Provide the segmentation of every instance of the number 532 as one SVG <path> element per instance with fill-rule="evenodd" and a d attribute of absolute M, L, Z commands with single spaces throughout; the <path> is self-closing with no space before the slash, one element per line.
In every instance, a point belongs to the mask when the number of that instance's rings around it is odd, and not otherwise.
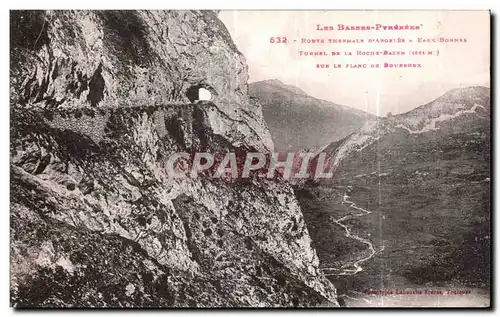
<path fill-rule="evenodd" d="M 286 37 L 270 37 L 270 43 L 286 43 L 288 42 Z"/>

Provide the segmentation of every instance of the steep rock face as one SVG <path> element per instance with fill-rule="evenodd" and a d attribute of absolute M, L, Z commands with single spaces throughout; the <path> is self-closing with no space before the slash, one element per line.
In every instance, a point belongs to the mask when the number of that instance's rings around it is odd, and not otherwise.
<path fill-rule="evenodd" d="M 247 67 L 244 56 L 237 50 L 225 27 L 213 11 L 64 11 L 12 11 L 11 16 L 11 101 L 16 104 L 27 105 L 35 103 L 39 106 L 50 108 L 58 106 L 98 106 L 115 107 L 135 105 L 156 105 L 174 101 L 189 102 L 186 93 L 193 86 L 204 87 L 212 92 L 213 100 L 230 121 L 220 122 L 215 118 L 210 118 L 215 132 L 231 137 L 231 141 L 246 143 L 266 149 L 272 149 L 271 138 L 263 122 L 260 108 L 250 104 L 247 95 Z"/>
<path fill-rule="evenodd" d="M 246 64 L 214 12 L 13 12 L 10 21 L 21 29 L 12 29 L 11 64 L 11 301 L 17 307 L 126 306 L 293 306 L 337 305 L 334 286 L 318 271 L 318 259 L 290 185 L 260 179 L 232 180 L 213 179 L 201 174 L 174 180 L 164 169 L 168 158 L 175 152 L 208 152 L 221 155 L 227 152 L 267 151 L 273 147 L 258 106 L 250 104 L 246 92 Z M 210 102 L 186 103 L 185 90 L 194 86 L 207 87 L 215 98 Z"/>

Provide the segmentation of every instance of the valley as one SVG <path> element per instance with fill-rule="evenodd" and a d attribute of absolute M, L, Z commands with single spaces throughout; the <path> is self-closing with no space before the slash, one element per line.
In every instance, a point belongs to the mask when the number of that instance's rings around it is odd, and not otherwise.
<path fill-rule="evenodd" d="M 320 261 L 320 268 L 334 284 L 348 306 L 376 306 L 456 306 L 488 306 L 490 281 L 490 149 L 489 92 L 479 88 L 470 88 L 451 92 L 424 106 L 417 108 L 406 114 L 377 119 L 364 125 L 358 132 L 324 147 L 321 151 L 331 158 L 325 170 L 334 172 L 333 178 L 295 185 L 294 189 Z M 375 293 L 380 290 L 425 290 L 422 294 L 404 294 L 382 295 Z"/>

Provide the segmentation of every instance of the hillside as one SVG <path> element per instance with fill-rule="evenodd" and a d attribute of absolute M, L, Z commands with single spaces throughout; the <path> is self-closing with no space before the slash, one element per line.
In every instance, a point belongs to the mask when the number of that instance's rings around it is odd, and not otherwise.
<path fill-rule="evenodd" d="M 376 254 L 369 260 L 361 264 L 363 271 L 346 279 L 330 276 L 337 283 L 344 283 L 341 290 L 349 292 L 356 289 L 447 287 L 463 288 L 472 287 L 487 290 L 489 286 L 490 258 L 490 156 L 490 90 L 484 87 L 470 87 L 451 91 L 431 102 L 406 113 L 369 122 L 356 133 L 341 141 L 333 142 L 323 149 L 330 158 L 328 169 L 334 171 L 334 179 L 318 181 L 315 185 L 295 189 L 323 267 L 330 267 L 339 261 L 351 261 L 353 252 L 358 252 L 358 258 L 367 255 L 367 246 L 355 240 L 342 240 L 346 245 L 342 250 L 332 249 L 331 238 L 345 230 L 331 221 L 332 217 L 338 219 L 350 212 L 361 213 L 344 202 L 346 196 L 358 206 L 372 212 L 343 222 L 348 228 L 373 244 Z"/>
<path fill-rule="evenodd" d="M 366 121 L 375 117 L 375 116 L 362 111 L 315 98 L 308 95 L 297 87 L 285 84 L 275 79 L 249 83 L 249 95 L 262 105 L 263 115 L 271 133 L 276 150 L 280 152 L 294 151 L 302 149 L 313 149 L 321 147 L 333 141 L 342 139 L 358 130 Z"/>

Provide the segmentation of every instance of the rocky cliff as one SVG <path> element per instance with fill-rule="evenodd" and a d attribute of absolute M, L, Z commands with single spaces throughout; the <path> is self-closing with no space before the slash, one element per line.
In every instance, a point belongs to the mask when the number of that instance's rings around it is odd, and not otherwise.
<path fill-rule="evenodd" d="M 318 259 L 293 192 L 288 184 L 263 179 L 227 180 L 209 178 L 202 175 L 177 179 L 168 176 L 165 169 L 166 160 L 175 152 L 242 153 L 252 151 L 270 152 L 273 145 L 259 105 L 251 103 L 247 95 L 247 66 L 216 14 L 210 11 L 50 11 L 11 11 L 11 302 L 15 307 L 262 306 L 338 306 L 335 289 L 318 269 Z M 189 91 L 203 87 L 213 93 L 211 102 L 189 102 Z"/>

